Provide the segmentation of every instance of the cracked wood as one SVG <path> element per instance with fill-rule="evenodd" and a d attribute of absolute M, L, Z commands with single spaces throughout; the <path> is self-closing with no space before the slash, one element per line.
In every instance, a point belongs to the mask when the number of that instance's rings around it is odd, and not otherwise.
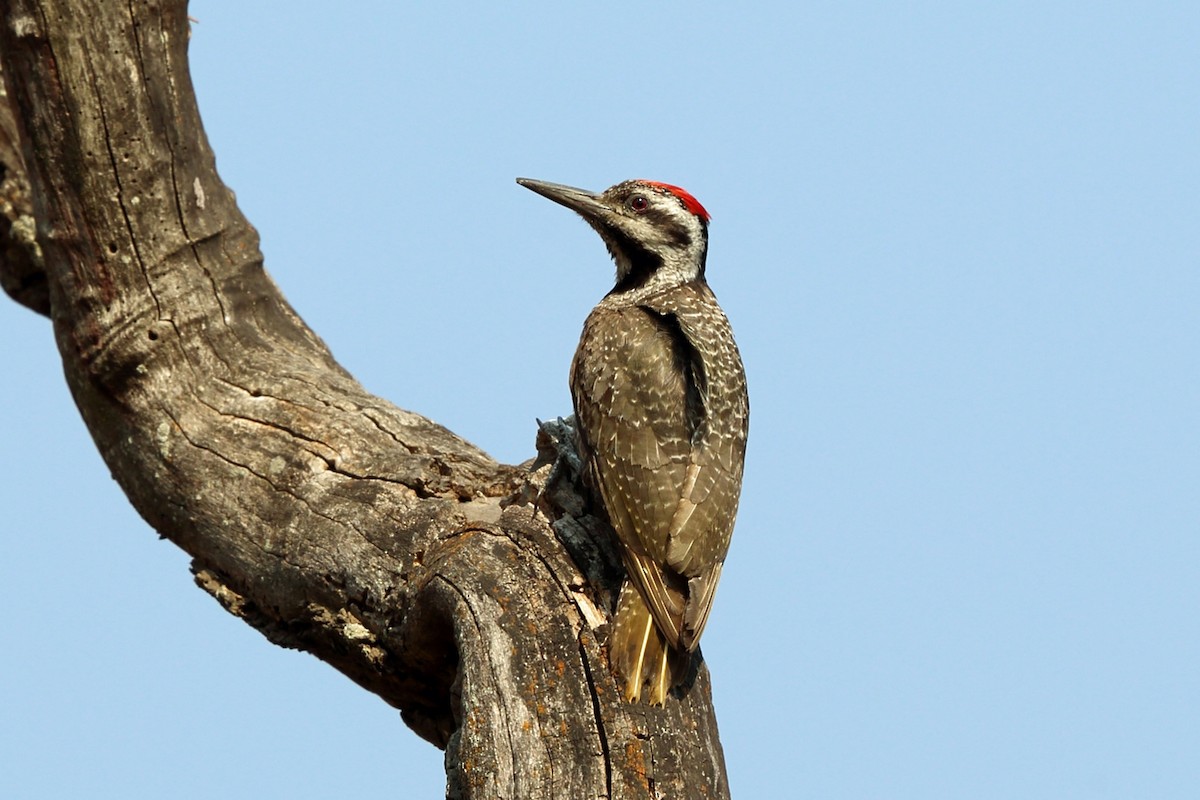
<path fill-rule="evenodd" d="M 658 710 L 622 702 L 602 648 L 619 570 L 607 549 L 603 524 L 588 514 L 562 429 L 552 422 L 541 435 L 542 463 L 505 466 L 438 424 L 366 393 L 295 313 L 264 270 L 257 235 L 219 179 L 195 101 L 187 65 L 188 24 L 185 2 L 117 3 L 98 0 L 0 0 L 0 53 L 7 92 L 0 120 L 0 210 L 8 223 L 0 238 L 0 282 L 14 299 L 50 317 L 70 390 L 104 459 L 135 507 L 154 529 L 191 554 L 197 585 L 275 644 L 309 651 L 396 708 L 416 733 L 447 750 L 448 796 L 550 798 L 728 797 L 706 669 L 683 697 Z"/>

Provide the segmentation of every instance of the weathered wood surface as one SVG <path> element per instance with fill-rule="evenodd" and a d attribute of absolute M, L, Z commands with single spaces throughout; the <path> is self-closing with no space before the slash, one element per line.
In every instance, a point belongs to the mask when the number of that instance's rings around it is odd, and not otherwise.
<path fill-rule="evenodd" d="M 0 259 L 0 283 L 15 300 L 51 317 L 70 390 L 107 464 L 139 512 L 155 529 L 191 554 L 197 584 L 274 643 L 311 652 L 396 708 L 417 734 L 447 749 L 448 795 L 457 798 L 718 798 L 729 796 L 705 668 L 686 693 L 661 709 L 623 704 L 601 649 L 618 572 L 604 542 L 604 525 L 585 512 L 559 423 L 543 428 L 543 465 L 505 466 L 439 425 L 365 392 L 298 317 L 264 270 L 257 235 L 218 176 L 196 105 L 187 66 L 188 21 L 185 2 L 117 3 L 95 0 L 1 1 L 0 48 L 8 105 L 0 115 Z"/>

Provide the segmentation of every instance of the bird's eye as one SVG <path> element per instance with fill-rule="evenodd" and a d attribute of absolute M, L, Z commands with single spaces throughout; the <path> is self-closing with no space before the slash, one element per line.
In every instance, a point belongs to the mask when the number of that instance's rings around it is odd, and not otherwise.
<path fill-rule="evenodd" d="M 646 211 L 649 205 L 649 203 L 646 197 L 639 194 L 631 197 L 628 202 L 628 205 L 630 209 L 638 213 Z"/>

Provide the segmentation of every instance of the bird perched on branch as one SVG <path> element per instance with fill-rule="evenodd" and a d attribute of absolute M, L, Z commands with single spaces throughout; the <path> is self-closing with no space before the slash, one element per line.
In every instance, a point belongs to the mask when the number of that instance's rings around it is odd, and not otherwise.
<path fill-rule="evenodd" d="M 693 196 L 677 186 L 645 180 L 624 181 L 600 193 L 528 179 L 517 179 L 521 185 L 577 212 L 599 233 L 616 265 L 616 284 L 588 316 L 571 366 L 570 385 L 587 479 L 604 506 L 629 576 L 620 593 L 608 649 L 610 662 L 623 680 L 626 699 L 662 705 L 668 693 L 684 679 L 708 618 L 733 528 L 739 500 L 748 425 L 748 400 L 742 363 L 727 319 L 705 279 L 709 214 Z"/>

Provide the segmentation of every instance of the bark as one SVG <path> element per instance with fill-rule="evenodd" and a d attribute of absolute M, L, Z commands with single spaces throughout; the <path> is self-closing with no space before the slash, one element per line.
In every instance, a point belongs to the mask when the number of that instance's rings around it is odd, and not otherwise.
<path fill-rule="evenodd" d="M 518 467 L 504 465 L 437 424 L 366 393 L 299 318 L 264 271 L 257 234 L 220 180 L 199 117 L 187 67 L 188 22 L 185 2 L 119 3 L 101 0 L 1 0 L 0 53 L 12 120 L 0 115 L 0 212 L 0 273 L 5 290 L 19 302 L 51 317 L 69 388 L 111 472 L 149 525 L 191 554 L 196 583 L 275 644 L 311 652 L 396 708 L 413 731 L 447 751 L 448 795 L 455 798 L 728 797 L 706 668 L 700 663 L 690 686 L 661 709 L 623 703 L 602 646 L 620 571 L 606 541 L 606 525 L 588 512 L 572 457 L 569 421 L 544 425 L 537 438 L 541 459 Z"/>

